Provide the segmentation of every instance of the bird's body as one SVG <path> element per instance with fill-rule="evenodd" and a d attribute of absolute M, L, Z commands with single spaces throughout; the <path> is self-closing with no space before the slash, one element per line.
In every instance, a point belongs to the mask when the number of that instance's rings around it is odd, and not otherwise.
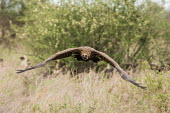
<path fill-rule="evenodd" d="M 99 59 L 95 57 L 95 52 L 94 54 L 95 51 L 96 50 L 90 47 L 84 46 L 85 47 L 80 47 L 77 49 L 81 50 L 75 54 L 74 57 L 78 59 L 77 60 L 87 61 L 92 60 L 92 61 L 97 63 L 99 60 Z"/>
<path fill-rule="evenodd" d="M 102 52 L 98 51 L 93 48 L 87 46 L 83 46 L 83 47 L 74 48 L 70 48 L 59 52 L 53 55 L 41 63 L 29 68 L 27 68 L 23 70 L 17 70 L 18 72 L 16 73 L 21 73 L 25 71 L 30 70 L 41 67 L 50 62 L 51 61 L 64 58 L 72 56 L 78 60 L 87 61 L 91 60 L 96 63 L 100 61 L 104 61 L 115 67 L 121 75 L 122 78 L 127 81 L 130 82 L 135 85 L 143 89 L 147 88 L 142 86 L 141 86 L 130 78 L 130 76 L 121 68 L 117 62 L 116 62 L 110 57 L 106 54 Z"/>

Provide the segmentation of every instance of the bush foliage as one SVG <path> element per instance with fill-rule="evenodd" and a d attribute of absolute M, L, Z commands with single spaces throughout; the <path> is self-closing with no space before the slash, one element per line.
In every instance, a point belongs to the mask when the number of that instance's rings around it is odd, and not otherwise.
<path fill-rule="evenodd" d="M 20 37 L 20 40 L 24 40 L 28 45 L 32 47 L 35 55 L 45 58 L 58 51 L 69 48 L 73 47 L 86 46 L 90 46 L 98 50 L 105 52 L 121 64 L 126 63 L 131 63 L 136 64 L 138 59 L 147 60 L 151 62 L 158 59 L 161 63 L 167 63 L 169 57 L 168 54 L 169 49 L 168 44 L 170 40 L 169 35 L 169 22 L 167 18 L 167 12 L 161 7 L 152 2 L 148 1 L 140 5 L 136 5 L 136 0 L 109 0 L 106 2 L 101 0 L 91 1 L 86 2 L 81 0 L 74 1 L 74 0 L 63 1 L 59 1 L 58 4 L 52 4 L 48 2 L 41 2 L 33 0 L 26 3 L 27 9 L 25 12 L 25 16 L 21 17 L 21 21 L 25 21 L 25 25 L 21 28 L 15 29 Z M 73 58 L 68 60 L 63 60 L 69 64 L 73 64 Z M 160 45 L 158 49 L 158 44 Z"/>

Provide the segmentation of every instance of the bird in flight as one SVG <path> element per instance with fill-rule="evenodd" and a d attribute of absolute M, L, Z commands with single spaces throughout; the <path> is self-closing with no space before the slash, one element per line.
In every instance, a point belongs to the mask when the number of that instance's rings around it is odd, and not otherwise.
<path fill-rule="evenodd" d="M 87 46 L 83 46 L 83 47 L 74 48 L 70 48 L 56 53 L 47 59 L 40 63 L 36 65 L 29 68 L 28 68 L 21 70 L 17 70 L 17 73 L 20 73 L 30 70 L 41 67 L 45 65 L 51 61 L 54 61 L 55 60 L 64 58 L 72 56 L 78 60 L 82 61 L 86 61 L 86 62 L 90 60 L 91 60 L 96 63 L 100 61 L 104 61 L 108 63 L 117 69 L 117 70 L 120 74 L 122 78 L 126 81 L 130 82 L 138 87 L 142 88 L 143 89 L 147 88 L 143 86 L 142 86 L 138 83 L 137 83 L 133 80 L 131 78 L 119 65 L 119 64 L 106 54 L 97 50 L 96 50 L 93 48 Z"/>

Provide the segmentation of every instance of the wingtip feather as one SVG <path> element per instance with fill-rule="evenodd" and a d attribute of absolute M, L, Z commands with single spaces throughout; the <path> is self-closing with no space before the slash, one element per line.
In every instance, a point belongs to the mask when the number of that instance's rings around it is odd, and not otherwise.
<path fill-rule="evenodd" d="M 148 88 L 144 86 L 142 86 L 138 83 L 137 83 L 132 80 L 133 81 L 128 81 L 130 82 L 138 87 L 139 87 L 145 90 L 146 89 Z"/>
<path fill-rule="evenodd" d="M 30 67 L 32 68 L 28 68 L 23 70 L 16 70 L 16 74 L 17 72 L 18 74 L 26 71 L 34 69 L 36 67 Z"/>

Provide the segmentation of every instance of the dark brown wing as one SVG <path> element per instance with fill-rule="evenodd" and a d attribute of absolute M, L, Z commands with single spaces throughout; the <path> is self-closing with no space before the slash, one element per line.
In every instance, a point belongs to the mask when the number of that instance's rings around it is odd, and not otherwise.
<path fill-rule="evenodd" d="M 127 81 L 130 82 L 135 85 L 143 89 L 147 88 L 142 86 L 141 86 L 133 80 L 132 80 L 128 74 L 119 66 L 119 64 L 106 54 L 102 52 L 96 50 L 95 52 L 94 50 L 94 54 L 98 56 L 97 57 L 101 58 L 103 60 L 116 68 L 121 75 L 122 78 Z"/>
<path fill-rule="evenodd" d="M 53 55 L 44 61 L 36 65 L 29 68 L 27 68 L 23 70 L 17 70 L 17 73 L 20 73 L 30 70 L 41 67 L 45 65 L 51 61 L 54 60 L 65 58 L 70 56 L 75 53 L 76 54 L 78 54 L 80 52 L 79 48 L 69 48 L 71 49 L 67 49 L 59 52 Z"/>

